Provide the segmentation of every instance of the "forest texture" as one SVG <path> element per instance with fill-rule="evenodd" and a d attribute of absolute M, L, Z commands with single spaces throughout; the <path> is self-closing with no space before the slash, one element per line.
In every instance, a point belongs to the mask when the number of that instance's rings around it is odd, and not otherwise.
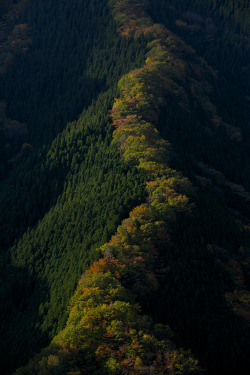
<path fill-rule="evenodd" d="M 83 276 L 71 301 L 69 317 L 65 329 L 56 336 L 49 347 L 31 361 L 27 367 L 17 371 L 18 374 L 45 373 L 121 373 L 128 374 L 157 373 L 161 374 L 175 373 L 179 374 L 200 373 L 200 368 L 189 352 L 174 348 L 170 328 L 152 321 L 170 324 L 174 332 L 178 346 L 190 347 L 200 361 L 201 366 L 209 373 L 232 373 L 240 369 L 241 373 L 247 373 L 249 365 L 247 351 L 249 344 L 249 298 L 247 272 L 249 267 L 249 231 L 244 203 L 250 200 L 244 187 L 228 180 L 223 174 L 193 159 L 183 166 L 183 159 L 174 161 L 172 147 L 162 136 L 173 123 L 164 128 L 164 123 L 173 120 L 171 112 L 175 110 L 181 118 L 206 124 L 206 129 L 222 134 L 227 138 L 226 145 L 239 145 L 242 139 L 242 130 L 225 121 L 218 106 L 214 102 L 214 83 L 217 79 L 217 73 L 202 59 L 197 56 L 194 50 L 162 25 L 154 24 L 147 12 L 150 3 L 142 1 L 111 1 L 110 6 L 114 17 L 119 26 L 118 31 L 125 37 L 135 39 L 135 43 L 147 40 L 146 62 L 140 67 L 123 76 L 119 82 L 119 94 L 110 113 L 114 127 L 113 140 L 110 146 L 114 150 L 118 148 L 125 168 L 131 168 L 135 176 L 141 176 L 141 185 L 146 181 L 147 201 L 134 208 L 118 228 L 116 234 L 98 250 L 96 256 L 104 255 Z M 189 180 L 169 165 L 182 166 L 189 176 Z M 219 186 L 225 198 L 221 205 L 215 186 Z M 207 180 L 202 176 L 197 175 L 197 168 L 208 174 Z M 236 205 L 240 212 L 235 220 Z M 152 317 L 142 316 L 141 311 Z M 209 178 L 212 182 L 209 190 Z"/>

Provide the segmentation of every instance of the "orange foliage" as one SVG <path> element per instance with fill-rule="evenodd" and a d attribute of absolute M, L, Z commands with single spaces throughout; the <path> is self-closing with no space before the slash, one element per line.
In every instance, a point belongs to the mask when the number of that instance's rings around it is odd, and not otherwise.
<path fill-rule="evenodd" d="M 103 274 L 107 272 L 112 272 L 112 273 L 118 280 L 120 277 L 120 270 L 124 265 L 121 264 L 118 260 L 113 257 L 104 257 L 106 258 L 102 258 L 92 264 L 90 268 L 86 271 L 86 275 L 101 273 Z"/>

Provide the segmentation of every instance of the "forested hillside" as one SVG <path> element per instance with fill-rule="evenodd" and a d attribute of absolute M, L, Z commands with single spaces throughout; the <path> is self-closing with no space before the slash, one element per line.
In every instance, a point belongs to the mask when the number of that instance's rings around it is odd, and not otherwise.
<path fill-rule="evenodd" d="M 67 1 L 30 3 L 17 22 L 28 23 L 31 31 L 32 47 L 23 55 L 18 55 L 6 73 L 1 76 L 1 95 L 8 108 L 8 116 L 28 125 L 27 146 L 14 164 L 8 160 L 5 164 L 5 177 L 1 184 L 1 336 L 1 370 L 7 373 L 28 359 L 31 355 L 48 342 L 65 323 L 68 304 L 81 273 L 98 257 L 97 246 L 108 240 L 118 225 L 136 203 L 144 199 L 144 176 L 120 161 L 118 148 L 110 146 L 112 132 L 108 113 L 116 93 L 116 82 L 122 74 L 143 62 L 146 43 L 142 40 L 135 42 L 120 38 L 116 33 L 116 28 L 105 2 L 93 1 L 76 2 L 74 10 Z M 75 31 L 71 34 L 71 27 L 74 23 Z M 55 136 L 64 127 L 63 132 Z M 102 22 L 96 22 L 101 17 Z"/>
<path fill-rule="evenodd" d="M 243 185 L 249 192 L 250 188 L 250 175 L 249 171 L 250 159 L 249 107 L 250 67 L 249 61 L 250 51 L 250 28 L 249 1 L 221 1 L 211 0 L 201 1 L 197 0 L 191 1 L 160 1 L 150 3 L 151 11 L 155 20 L 164 24 L 176 33 L 194 48 L 216 71 L 216 80 L 208 81 L 208 91 L 212 97 L 212 103 L 220 110 L 213 124 L 218 127 L 218 115 L 224 120 L 222 122 L 239 129 L 241 136 L 235 136 L 234 142 L 225 142 L 226 132 L 216 131 L 216 138 L 214 129 L 208 129 L 207 122 L 202 135 L 200 123 L 205 120 L 199 117 L 197 127 L 193 111 L 190 125 L 185 120 L 185 128 L 179 126 L 167 128 L 166 135 L 171 142 L 175 143 L 179 154 L 181 149 L 184 154 L 192 154 L 198 162 L 202 162 L 221 172 L 232 182 Z M 181 123 L 182 119 L 175 119 L 177 113 L 173 113 L 173 120 L 176 124 Z M 229 137 L 233 137 L 228 126 L 226 131 Z M 210 106 L 203 98 L 203 107 Z M 202 149 L 200 145 L 200 139 L 203 145 Z M 206 109 L 211 111 L 211 107 Z"/>
<path fill-rule="evenodd" d="M 250 145 L 248 76 L 249 68 L 249 5 L 247 1 L 205 1 L 90 0 L 57 0 L 19 1 L 5 0 L 0 7 L 0 21 L 2 28 L 0 43 L 0 108 L 1 180 L 0 184 L 1 304 L 1 372 L 9 374 L 29 361 L 27 365 L 17 370 L 15 374 L 225 374 L 249 374 L 250 318 L 249 302 L 250 232 Z"/>

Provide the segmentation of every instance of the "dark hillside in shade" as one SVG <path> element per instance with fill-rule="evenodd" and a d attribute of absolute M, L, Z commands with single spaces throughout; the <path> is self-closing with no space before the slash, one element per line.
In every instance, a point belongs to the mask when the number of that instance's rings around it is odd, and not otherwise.
<path fill-rule="evenodd" d="M 208 129 L 207 120 L 199 113 L 192 113 L 189 119 L 184 118 L 179 115 L 173 102 L 173 108 L 167 110 L 167 114 L 162 114 L 162 122 L 163 132 L 175 147 L 178 153 L 183 153 L 185 160 L 187 154 L 194 157 L 197 162 L 202 162 L 210 167 L 220 171 L 231 181 L 243 185 L 249 192 L 250 188 L 250 130 L 249 126 L 250 108 L 249 104 L 250 70 L 250 18 L 248 1 L 231 1 L 219 2 L 215 0 L 193 1 L 159 1 L 151 3 L 150 7 L 154 21 L 163 23 L 192 46 L 200 56 L 204 57 L 209 64 L 217 71 L 217 79 L 209 83 L 213 88 L 213 95 L 212 102 L 219 108 L 219 114 L 225 122 L 237 127 L 241 130 L 241 142 L 234 141 L 230 142 L 225 132 L 221 130 Z M 167 115 L 168 121 L 164 120 Z"/>

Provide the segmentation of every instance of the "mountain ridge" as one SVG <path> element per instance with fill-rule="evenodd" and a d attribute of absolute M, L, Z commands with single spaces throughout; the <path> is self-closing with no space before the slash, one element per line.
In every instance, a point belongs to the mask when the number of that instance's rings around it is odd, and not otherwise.
<path fill-rule="evenodd" d="M 231 307 L 238 316 L 248 318 L 247 305 L 247 278 L 245 278 L 249 260 L 247 250 L 249 239 L 248 229 L 243 227 L 241 222 L 235 224 L 233 219 L 226 213 L 232 233 L 230 239 L 234 237 L 229 253 L 223 246 L 229 246 L 228 233 L 223 228 L 226 222 L 223 216 L 224 209 L 218 201 L 218 193 L 214 187 L 215 200 L 202 190 L 208 183 L 199 185 L 201 180 L 193 189 L 187 179 L 167 165 L 173 163 L 170 143 L 163 139 L 154 126 L 158 123 L 162 124 L 162 109 L 172 99 L 181 116 L 189 116 L 190 94 L 195 98 L 191 101 L 192 112 L 201 112 L 206 121 L 216 129 L 222 127 L 225 134 L 234 142 L 241 142 L 239 130 L 225 123 L 219 116 L 209 97 L 211 90 L 200 78 L 209 75 L 216 78 L 215 73 L 202 61 L 203 67 L 195 66 L 194 51 L 172 33 L 160 25 L 155 25 L 145 12 L 148 2 L 134 1 L 109 2 L 120 31 L 123 35 L 140 39 L 142 34 L 149 40 L 146 64 L 142 67 L 129 73 L 121 79 L 119 85 L 121 95 L 115 100 L 111 114 L 115 126 L 113 147 L 120 145 L 120 155 L 125 162 L 134 166 L 138 165 L 142 175 L 142 180 L 147 180 L 148 201 L 132 211 L 129 219 L 125 219 L 117 233 L 104 248 L 105 258 L 94 264 L 89 272 L 102 278 L 111 271 L 113 278 L 120 278 L 117 268 L 116 260 L 125 262 L 119 272 L 125 272 L 122 280 L 133 292 L 145 311 L 159 320 L 174 323 L 174 331 L 177 335 L 178 344 L 183 343 L 194 350 L 211 373 L 227 370 L 235 371 L 244 357 L 244 344 L 247 348 L 247 334 L 243 335 L 243 320 L 238 320 L 232 315 L 224 297 L 225 292 Z M 50 373 L 61 371 L 101 371 L 141 373 L 147 371 L 146 364 L 149 371 L 168 371 L 159 366 L 163 365 L 177 373 L 194 373 L 198 372 L 197 362 L 180 351 L 174 352 L 175 361 L 171 362 L 169 355 L 154 363 L 155 369 L 144 357 L 135 356 L 141 344 L 145 349 L 140 333 L 136 338 L 138 346 L 133 355 L 126 351 L 117 359 L 117 348 L 112 348 L 112 361 L 106 359 L 111 352 L 108 347 L 90 362 L 90 368 L 86 370 L 82 361 L 86 349 L 82 349 L 81 355 L 74 352 L 76 348 L 69 334 L 66 348 L 62 333 L 53 341 L 60 346 L 45 350 L 45 357 L 39 357 L 26 368 L 16 373 L 32 373 L 32 371 L 46 371 Z M 210 347 L 204 342 L 200 351 L 192 337 L 198 336 L 205 333 L 209 339 L 204 320 L 203 326 L 197 330 L 195 322 L 189 322 L 190 316 L 188 310 L 198 307 L 187 301 L 188 293 L 195 291 L 198 279 L 202 280 L 202 288 L 208 293 L 210 304 L 208 316 L 203 306 L 197 316 L 198 321 L 202 310 L 207 319 L 214 305 L 221 307 L 214 321 L 228 321 L 228 326 L 223 330 L 224 338 L 212 338 Z M 234 336 L 229 340 L 231 345 L 236 337 L 241 337 L 241 343 L 234 363 L 229 363 L 227 358 L 231 356 L 221 348 L 217 356 L 210 351 L 215 342 L 222 344 L 228 335 L 230 324 L 235 330 Z M 184 271 L 182 264 L 171 253 L 174 249 L 184 260 L 187 265 L 189 256 L 193 267 Z M 217 219 L 221 230 L 221 238 L 216 235 L 216 225 L 210 222 L 211 228 L 206 227 L 208 223 L 216 213 L 216 204 L 218 213 Z M 173 296 L 167 295 L 171 289 L 171 281 L 173 289 L 186 300 L 183 306 L 181 300 L 173 301 Z M 189 289 L 183 289 L 183 282 L 180 278 L 182 273 L 195 282 L 192 286 L 189 280 Z M 185 77 L 185 70 L 190 72 L 188 59 L 191 59 L 196 80 Z M 171 307 L 164 318 L 164 308 L 159 308 L 164 298 Z M 205 303 L 201 290 L 196 291 L 194 300 Z M 232 185 L 228 188 L 237 190 L 244 202 L 247 197 L 245 192 Z M 160 311 L 153 311 L 147 299 L 154 300 Z M 177 280 L 173 280 L 170 269 L 170 263 L 177 272 Z M 219 289 L 216 293 L 209 285 L 212 280 L 215 276 L 214 286 Z M 209 236 L 216 238 L 216 245 L 208 242 Z M 181 311 L 188 321 L 181 325 Z M 193 92 L 185 91 L 190 83 L 194 86 Z M 98 288 L 98 283 L 90 281 L 90 288 Z M 192 218 L 196 216 L 202 218 L 200 225 Z M 73 352 L 67 354 L 67 345 L 72 345 Z M 246 369 L 247 361 L 240 366 L 243 373 Z M 207 210 L 208 219 L 202 214 L 205 206 Z M 157 331 L 153 332 L 151 327 L 150 335 L 160 335 Z M 188 171 L 193 181 L 193 168 Z M 86 287 L 82 287 L 80 282 L 77 293 Z M 241 255 L 235 249 L 241 245 Z M 177 314 L 179 319 L 175 322 L 173 314 Z M 188 204 L 186 193 L 193 204 Z M 234 278 L 230 275 L 229 269 L 233 270 Z M 194 238 L 197 244 L 191 249 Z M 153 358 L 160 356 L 152 351 Z M 72 310 L 71 324 L 75 318 Z M 158 297 L 157 302 L 153 296 L 154 292 Z M 70 364 L 72 354 L 75 362 Z M 217 329 L 210 325 L 211 332 Z M 126 362 L 124 358 L 130 358 L 130 362 Z M 154 240 L 150 244 L 150 235 Z M 77 165 L 76 158 L 72 165 Z M 200 233 L 205 237 L 199 239 Z M 235 344 L 231 350 L 237 349 Z M 191 234 L 186 233 L 187 227 Z M 167 339 L 170 334 L 165 332 Z M 216 277 L 216 272 L 222 274 Z M 181 60 L 185 54 L 185 61 Z M 191 333 L 190 340 L 187 333 Z M 242 295 L 243 288 L 246 294 Z M 211 270 L 207 269 L 209 263 Z"/>

